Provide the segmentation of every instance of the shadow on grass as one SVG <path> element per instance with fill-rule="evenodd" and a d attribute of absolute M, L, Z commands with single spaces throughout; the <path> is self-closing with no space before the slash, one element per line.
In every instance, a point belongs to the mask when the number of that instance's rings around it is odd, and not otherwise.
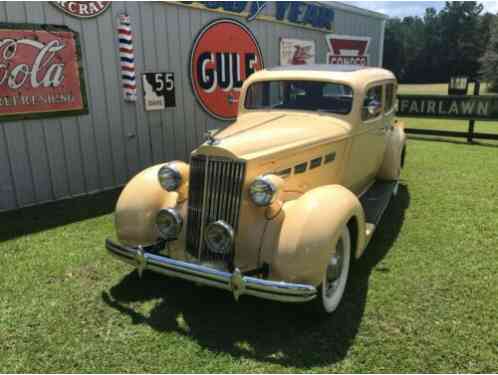
<path fill-rule="evenodd" d="M 135 271 L 129 274 L 102 296 L 105 303 L 131 318 L 132 324 L 146 324 L 160 332 L 175 332 L 189 336 L 203 347 L 215 352 L 225 352 L 237 357 L 247 357 L 263 361 L 302 368 L 332 364 L 345 357 L 357 334 L 364 313 L 368 290 L 369 276 L 391 248 L 399 233 L 404 221 L 405 210 L 409 207 L 410 197 L 406 185 L 400 185 L 399 194 L 390 204 L 364 256 L 354 264 L 344 299 L 336 312 L 326 317 L 316 314 L 312 304 L 287 304 L 261 300 L 248 296 L 242 296 L 239 303 L 234 302 L 232 295 L 224 291 L 205 287 L 197 287 L 190 283 L 146 272 L 140 280 Z M 147 317 L 134 309 L 130 304 L 159 299 Z M 388 268 L 376 269 L 382 272 L 389 272 Z"/>
<path fill-rule="evenodd" d="M 0 242 L 24 235 L 31 234 L 68 224 L 99 216 L 113 212 L 121 189 L 119 188 L 111 190 L 84 196 L 21 209 L 4 213 L 0 213 L 0 222 L 8 224 L 0 226 Z"/>

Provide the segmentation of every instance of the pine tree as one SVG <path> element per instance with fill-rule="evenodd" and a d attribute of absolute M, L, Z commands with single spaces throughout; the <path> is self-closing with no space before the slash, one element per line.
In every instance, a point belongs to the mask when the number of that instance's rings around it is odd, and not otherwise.
<path fill-rule="evenodd" d="M 488 89 L 494 91 L 498 91 L 498 17 L 495 17 L 494 22 L 491 24 L 489 42 L 487 48 L 484 54 L 480 59 L 481 68 L 480 72 L 483 78 L 488 84 Z"/>

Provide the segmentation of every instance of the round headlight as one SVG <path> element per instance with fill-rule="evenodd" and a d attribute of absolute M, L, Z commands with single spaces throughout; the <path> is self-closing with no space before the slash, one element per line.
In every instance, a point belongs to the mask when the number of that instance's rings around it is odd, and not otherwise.
<path fill-rule="evenodd" d="M 253 202 L 258 206 L 267 206 L 271 204 L 275 200 L 277 196 L 277 188 L 273 182 L 266 176 L 261 176 L 256 178 L 250 187 L 250 196 Z"/>
<path fill-rule="evenodd" d="M 160 184 L 165 190 L 169 192 L 174 191 L 180 186 L 182 180 L 182 176 L 176 167 L 174 163 L 168 163 L 161 167 L 158 172 L 158 179 Z"/>
<path fill-rule="evenodd" d="M 216 254 L 225 255 L 231 252 L 234 240 L 234 232 L 232 227 L 228 224 L 222 220 L 218 220 L 218 221 L 210 223 L 206 228 L 205 235 L 205 242 L 207 246 L 210 251 Z"/>
<path fill-rule="evenodd" d="M 166 209 L 161 209 L 158 213 L 156 217 L 156 223 L 160 236 L 164 239 L 173 239 L 177 237 L 181 231 L 183 223 L 182 217 L 180 215 L 176 210 L 170 208 Z"/>

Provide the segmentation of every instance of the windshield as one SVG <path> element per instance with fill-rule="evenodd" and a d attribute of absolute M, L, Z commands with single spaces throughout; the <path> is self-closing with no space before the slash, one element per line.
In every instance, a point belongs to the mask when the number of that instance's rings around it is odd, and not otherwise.
<path fill-rule="evenodd" d="M 245 109 L 287 109 L 313 111 L 321 111 L 340 114 L 348 114 L 351 110 L 353 98 L 351 87 L 342 84 L 316 81 L 293 81 L 284 80 L 280 81 L 274 81 L 256 82 L 249 87 L 246 94 L 245 105 Z"/>

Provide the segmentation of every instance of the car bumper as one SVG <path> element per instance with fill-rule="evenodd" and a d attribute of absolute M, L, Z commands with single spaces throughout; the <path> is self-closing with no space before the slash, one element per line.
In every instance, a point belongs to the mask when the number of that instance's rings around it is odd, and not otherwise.
<path fill-rule="evenodd" d="M 237 269 L 232 273 L 222 271 L 201 265 L 177 260 L 151 253 L 140 247 L 134 247 L 124 246 L 107 239 L 106 247 L 109 252 L 123 261 L 136 266 L 140 276 L 145 269 L 154 271 L 165 275 L 179 278 L 205 285 L 227 290 L 232 292 L 236 300 L 242 295 L 250 295 L 265 299 L 287 302 L 304 302 L 309 301 L 316 297 L 317 291 L 315 287 L 311 285 L 264 280 L 256 277 L 245 276 Z"/>

